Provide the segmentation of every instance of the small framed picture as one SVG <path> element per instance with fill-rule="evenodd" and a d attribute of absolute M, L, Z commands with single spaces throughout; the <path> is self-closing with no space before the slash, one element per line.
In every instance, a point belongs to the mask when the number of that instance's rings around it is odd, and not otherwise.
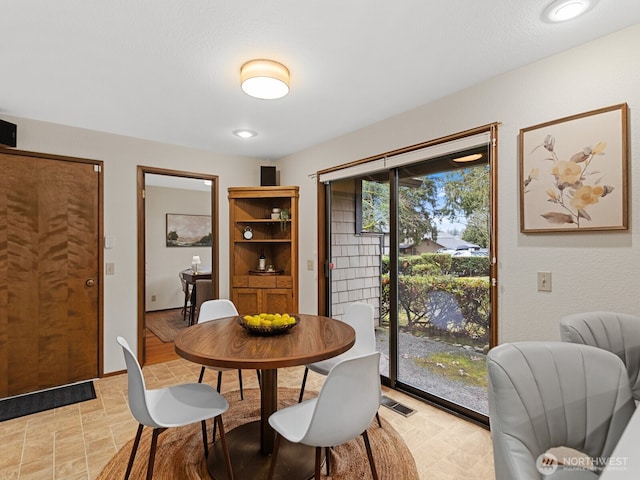
<path fill-rule="evenodd" d="M 211 216 L 206 215 L 172 214 L 167 213 L 166 216 L 166 247 L 193 247 L 212 246 Z"/>

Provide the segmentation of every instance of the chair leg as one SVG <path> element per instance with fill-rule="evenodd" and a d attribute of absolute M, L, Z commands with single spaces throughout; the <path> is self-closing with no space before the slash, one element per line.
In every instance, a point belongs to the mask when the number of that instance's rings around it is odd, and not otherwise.
<path fill-rule="evenodd" d="M 378 412 L 376 412 L 376 416 L 377 422 L 380 428 L 382 428 L 381 420 Z"/>
<path fill-rule="evenodd" d="M 330 464 L 329 460 L 330 456 L 330 451 L 331 447 L 325 447 L 325 452 L 326 472 L 326 476 L 329 477 L 330 475 Z"/>
<path fill-rule="evenodd" d="M 137 432 L 132 449 L 128 465 L 126 471 L 125 476 L 125 480 L 128 479 L 132 469 L 135 457 L 140 441 L 143 429 L 144 428 L 142 424 L 139 424 Z"/>
<path fill-rule="evenodd" d="M 208 458 L 208 447 L 207 432 L 206 421 L 203 420 L 201 423 L 202 429 L 203 443 L 204 445 L 205 459 Z"/>
<path fill-rule="evenodd" d="M 314 479 L 316 480 L 320 480 L 321 478 L 321 465 L 322 451 L 322 447 L 315 447 L 315 470 Z"/>
<path fill-rule="evenodd" d="M 241 400 L 243 400 L 244 399 L 243 392 L 242 370 L 238 369 L 238 377 L 240 392 Z"/>
<path fill-rule="evenodd" d="M 227 474 L 227 480 L 234 480 L 234 476 L 229 452 L 226 440 L 226 436 L 222 419 L 222 415 L 220 415 L 214 419 L 214 424 L 218 424 L 220 432 L 221 437 L 221 441 L 224 454 Z"/>
<path fill-rule="evenodd" d="M 378 480 L 378 477 L 372 453 L 368 435 L 366 429 L 362 434 L 364 441 L 370 466 L 371 471 L 373 480 Z"/>
<path fill-rule="evenodd" d="M 261 388 L 261 374 L 259 369 L 256 370 L 256 371 L 258 383 L 259 385 L 260 390 Z"/>
<path fill-rule="evenodd" d="M 299 397 L 299 401 L 298 403 L 302 402 L 305 387 L 308 373 L 309 370 L 306 366 L 305 369 L 302 383 Z"/>
<path fill-rule="evenodd" d="M 198 383 L 202 383 L 202 382 L 206 368 L 206 367 L 203 366 L 201 369 L 200 375 L 199 376 Z"/>
<path fill-rule="evenodd" d="M 217 386 L 217 390 L 219 394 L 221 390 L 222 376 L 222 371 L 218 371 Z"/>
<path fill-rule="evenodd" d="M 158 428 L 154 428 L 152 436 L 147 473 L 147 480 L 152 480 L 156 450 L 159 432 L 160 433 L 165 429 Z"/>
<path fill-rule="evenodd" d="M 183 321 L 186 321 L 187 319 L 187 296 L 185 293 L 185 298 L 184 305 L 182 313 L 183 313 Z"/>
<path fill-rule="evenodd" d="M 275 437 L 274 446 L 270 466 L 268 474 L 268 480 L 272 480 L 275 470 L 276 463 L 280 445 L 280 441 L 281 437 L 279 433 L 275 432 Z"/>

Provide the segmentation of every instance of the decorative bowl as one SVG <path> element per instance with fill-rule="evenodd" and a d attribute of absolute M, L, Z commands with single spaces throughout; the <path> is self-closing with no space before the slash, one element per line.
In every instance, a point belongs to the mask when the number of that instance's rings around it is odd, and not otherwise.
<path fill-rule="evenodd" d="M 300 320 L 298 316 L 294 315 L 289 315 L 295 319 L 295 323 L 285 324 L 287 325 L 265 326 L 249 325 L 244 321 L 243 316 L 237 316 L 237 323 L 250 333 L 257 335 L 267 336 L 283 334 L 298 324 Z"/>

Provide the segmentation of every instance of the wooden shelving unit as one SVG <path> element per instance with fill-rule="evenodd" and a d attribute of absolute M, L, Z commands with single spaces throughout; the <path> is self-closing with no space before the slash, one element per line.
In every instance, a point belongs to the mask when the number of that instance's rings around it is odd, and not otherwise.
<path fill-rule="evenodd" d="M 230 273 L 231 297 L 240 314 L 273 313 L 298 313 L 298 208 L 299 188 L 295 186 L 276 187 L 229 187 L 228 192 L 230 215 Z M 289 213 L 289 219 L 284 221 L 271 218 L 272 208 L 286 209 Z M 266 266 L 273 266 L 273 272 L 259 271 L 259 257 L 263 251 L 266 258 Z M 243 235 L 248 227 L 252 232 L 253 238 L 246 240 Z"/>

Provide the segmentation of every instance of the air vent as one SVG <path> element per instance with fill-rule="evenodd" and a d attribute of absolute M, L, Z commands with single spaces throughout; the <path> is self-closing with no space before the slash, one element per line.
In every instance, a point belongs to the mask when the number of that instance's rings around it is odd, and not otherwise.
<path fill-rule="evenodd" d="M 406 417 L 407 417 L 415 413 L 416 411 L 388 397 L 383 395 L 381 398 L 381 404 L 386 407 Z"/>

